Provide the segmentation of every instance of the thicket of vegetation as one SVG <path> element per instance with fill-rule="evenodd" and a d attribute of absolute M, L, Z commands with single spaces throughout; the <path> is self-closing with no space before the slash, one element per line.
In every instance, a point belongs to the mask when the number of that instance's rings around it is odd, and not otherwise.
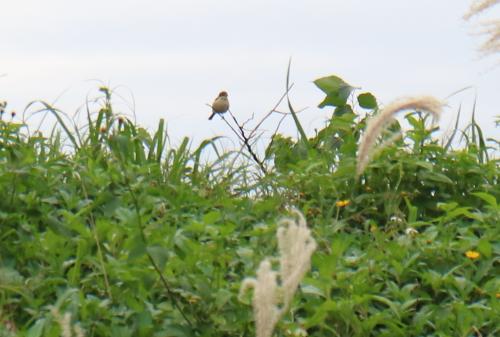
<path fill-rule="evenodd" d="M 275 135 L 260 160 L 257 153 L 248 154 L 252 144 L 240 151 L 221 153 L 216 139 L 204 141 L 198 148 L 191 148 L 187 138 L 176 148 L 169 147 L 163 120 L 153 134 L 113 111 L 110 91 L 102 87 L 101 109 L 89 113 L 85 129 L 70 128 L 60 112 L 47 105 L 43 108 L 59 120 L 56 130 L 49 136 L 31 132 L 2 111 L 0 128 L 0 336 L 251 336 L 255 334 L 250 295 L 238 297 L 244 277 L 254 277 L 259 263 L 265 256 L 276 256 L 278 223 L 293 207 L 303 213 L 317 246 L 312 258 L 310 271 L 305 275 L 288 311 L 275 328 L 275 336 L 500 336 L 500 227 L 498 141 L 485 139 L 474 118 L 465 131 L 458 130 L 447 139 L 436 139 L 428 115 L 413 110 L 404 117 L 411 127 L 401 137 L 373 150 L 367 168 L 357 177 L 357 148 L 366 126 L 366 117 L 378 113 L 376 97 L 367 93 L 357 94 L 338 77 L 331 76 L 315 82 L 328 95 L 322 105 L 334 110 L 326 126 L 313 136 L 306 136 L 294 112 L 299 139 Z M 205 163 L 204 152 L 212 151 L 217 158 Z M 399 122 L 388 127 L 391 132 L 402 131 Z M 394 137 L 384 134 L 379 141 Z"/>

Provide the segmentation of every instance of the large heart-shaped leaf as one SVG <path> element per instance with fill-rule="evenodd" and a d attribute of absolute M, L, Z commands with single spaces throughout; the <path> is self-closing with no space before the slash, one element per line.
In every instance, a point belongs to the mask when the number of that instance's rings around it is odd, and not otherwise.
<path fill-rule="evenodd" d="M 341 106 L 345 105 L 349 96 L 354 89 L 354 88 L 337 76 L 333 75 L 321 78 L 314 81 L 315 85 L 327 95 L 323 101 L 319 105 L 320 109 L 326 106 Z"/>

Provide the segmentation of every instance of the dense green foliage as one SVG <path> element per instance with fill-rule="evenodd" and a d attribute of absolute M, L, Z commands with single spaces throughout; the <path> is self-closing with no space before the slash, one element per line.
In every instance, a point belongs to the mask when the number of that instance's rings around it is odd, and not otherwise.
<path fill-rule="evenodd" d="M 320 105 L 336 107 L 327 126 L 312 137 L 297 140 L 277 135 L 266 150 L 267 175 L 261 174 L 248 162 L 234 159 L 237 153 L 218 153 L 216 140 L 208 140 L 192 151 L 187 138 L 176 148 L 168 148 L 163 120 L 153 134 L 113 112 L 109 92 L 105 88 L 102 107 L 89 121 L 85 132 L 71 131 L 59 117 L 60 130 L 49 137 L 24 131 L 24 126 L 7 120 L 5 113 L 0 121 L 0 336 L 62 336 L 57 314 L 71 313 L 71 326 L 81 328 L 87 336 L 253 336 L 252 307 L 247 300 L 238 300 L 238 289 L 244 277 L 253 276 L 262 257 L 276 255 L 276 221 L 287 214 L 287 207 L 293 206 L 304 213 L 318 245 L 311 268 L 302 283 L 289 314 L 277 325 L 276 336 L 391 336 L 500 336 L 500 197 L 498 160 L 488 157 L 486 145 L 475 123 L 466 133 L 460 148 L 454 150 L 434 139 L 425 117 L 416 112 L 405 116 L 412 127 L 402 139 L 378 152 L 361 178 L 355 179 L 356 151 L 365 123 L 364 115 L 377 110 L 376 98 L 368 93 L 357 95 L 360 113 L 347 103 L 354 90 L 336 76 L 315 81 L 328 96 Z M 202 162 L 203 152 L 216 148 L 218 158 L 208 163 Z M 47 105 L 47 111 L 58 117 L 59 113 Z"/>

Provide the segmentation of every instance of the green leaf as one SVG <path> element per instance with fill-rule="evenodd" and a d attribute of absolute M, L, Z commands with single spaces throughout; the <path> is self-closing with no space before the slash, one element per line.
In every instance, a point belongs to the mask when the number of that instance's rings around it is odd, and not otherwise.
<path fill-rule="evenodd" d="M 376 295 L 368 295 L 368 298 L 373 299 L 371 300 L 377 301 L 388 306 L 391 310 L 396 316 L 396 317 L 400 318 L 400 312 L 398 306 L 393 302 L 386 298 L 382 296 Z"/>
<path fill-rule="evenodd" d="M 213 211 L 204 215 L 203 220 L 204 223 L 207 224 L 213 224 L 219 220 L 221 219 L 221 213 L 218 211 Z"/>
<path fill-rule="evenodd" d="M 215 302 L 216 306 L 219 310 L 229 302 L 234 295 L 231 291 L 224 289 L 220 289 L 216 292 L 215 297 Z"/>
<path fill-rule="evenodd" d="M 325 296 L 324 291 L 313 285 L 309 284 L 302 284 L 300 288 L 301 292 L 305 294 L 312 295 L 325 298 Z"/>
<path fill-rule="evenodd" d="M 378 105 L 375 96 L 370 93 L 366 92 L 368 93 L 363 93 L 359 95 L 358 95 L 357 99 L 359 104 L 362 108 L 369 109 L 374 109 L 378 107 Z"/>
<path fill-rule="evenodd" d="M 410 198 L 405 197 L 404 200 L 408 209 L 408 223 L 411 224 L 415 223 L 417 220 L 418 208 L 412 205 L 409 199 Z"/>
<path fill-rule="evenodd" d="M 40 318 L 42 319 L 38 319 L 34 325 L 29 329 L 26 336 L 29 337 L 38 337 L 42 336 L 43 331 L 45 324 L 46 319 L 44 318 Z"/>
<path fill-rule="evenodd" d="M 490 258 L 492 255 L 492 246 L 490 242 L 487 240 L 483 239 L 479 241 L 477 248 L 481 254 L 482 253 L 486 258 Z"/>
<path fill-rule="evenodd" d="M 146 246 L 142 239 L 142 237 L 138 235 L 137 235 L 131 239 L 132 242 L 128 257 L 129 260 L 133 260 L 138 258 L 142 256 L 146 253 Z"/>
<path fill-rule="evenodd" d="M 495 209 L 498 208 L 497 200 L 496 200 L 495 196 L 492 195 L 484 192 L 476 192 L 472 194 L 480 198 L 485 201 L 491 206 Z"/>
<path fill-rule="evenodd" d="M 304 327 L 308 328 L 319 324 L 324 321 L 327 316 L 328 316 L 330 312 L 335 312 L 339 310 L 339 307 L 336 301 L 331 300 L 327 300 L 322 303 L 322 304 L 318 306 L 315 312 L 311 317 L 310 315 L 304 323 Z"/>
<path fill-rule="evenodd" d="M 0 266 L 0 285 L 18 286 L 23 284 L 24 279 L 20 273 L 16 270 L 11 268 L 1 268 Z"/>
<path fill-rule="evenodd" d="M 421 172 L 420 177 L 424 180 L 428 180 L 436 182 L 448 184 L 453 185 L 454 183 L 450 178 L 445 175 L 441 173 L 433 172 Z"/>
<path fill-rule="evenodd" d="M 137 315 L 136 320 L 137 325 L 138 329 L 138 335 L 146 337 L 147 336 L 151 336 L 151 331 L 153 326 L 152 322 L 153 324 L 152 318 L 150 312 L 146 311 L 143 311 Z"/>
<path fill-rule="evenodd" d="M 354 113 L 351 106 L 348 104 L 345 105 L 336 107 L 334 111 L 334 116 L 338 116 L 349 115 L 355 114 Z"/>
<path fill-rule="evenodd" d="M 411 114 L 406 115 L 406 118 L 409 123 L 413 128 L 414 130 L 418 130 L 421 129 L 422 125 L 422 121 L 412 116 L 413 113 Z"/>
<path fill-rule="evenodd" d="M 191 332 L 191 330 L 186 327 L 176 324 L 169 324 L 168 326 L 167 324 L 163 330 L 163 336 L 174 337 L 191 337 L 195 335 Z"/>
<path fill-rule="evenodd" d="M 164 267 L 169 257 L 169 251 L 167 248 L 159 246 L 150 246 L 146 248 L 147 251 L 151 256 L 161 271 Z"/>
<path fill-rule="evenodd" d="M 342 106 L 346 104 L 347 100 L 354 88 L 340 78 L 334 75 L 325 77 L 318 79 L 314 81 L 315 85 L 326 94 L 325 99 L 319 105 L 320 109 L 326 106 Z"/>

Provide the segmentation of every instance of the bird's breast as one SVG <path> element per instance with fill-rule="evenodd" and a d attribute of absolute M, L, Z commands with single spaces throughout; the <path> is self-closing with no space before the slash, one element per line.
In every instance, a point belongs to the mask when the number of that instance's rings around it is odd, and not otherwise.
<path fill-rule="evenodd" d="M 225 98 L 219 98 L 215 100 L 212 106 L 213 111 L 217 113 L 219 113 L 226 112 L 229 108 L 229 103 L 227 99 Z"/>

